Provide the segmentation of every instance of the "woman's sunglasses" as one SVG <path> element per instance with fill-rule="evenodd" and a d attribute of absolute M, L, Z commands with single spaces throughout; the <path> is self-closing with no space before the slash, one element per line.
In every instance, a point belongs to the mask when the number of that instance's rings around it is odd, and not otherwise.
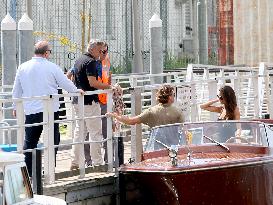
<path fill-rule="evenodd" d="M 216 96 L 221 100 L 223 100 L 223 97 L 219 95 Z"/>

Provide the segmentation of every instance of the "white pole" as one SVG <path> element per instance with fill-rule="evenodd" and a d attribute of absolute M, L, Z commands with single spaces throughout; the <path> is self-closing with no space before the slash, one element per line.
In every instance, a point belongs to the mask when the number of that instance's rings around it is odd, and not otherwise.
<path fill-rule="evenodd" d="M 163 58 L 162 39 L 162 21 L 158 15 L 156 14 L 155 13 L 149 21 L 150 37 L 150 73 L 152 74 L 156 74 L 163 73 Z M 151 84 L 160 84 L 163 82 L 161 77 L 155 77 L 151 78 Z"/>
<path fill-rule="evenodd" d="M 107 118 L 107 153 L 104 154 L 107 154 L 108 164 L 108 170 L 110 173 L 113 169 L 113 133 L 112 124 L 112 120 L 111 118 Z M 113 93 L 112 91 L 107 93 L 107 112 L 112 112 L 113 108 Z"/>
<path fill-rule="evenodd" d="M 27 16 L 28 15 L 32 20 L 32 0 L 26 0 Z"/>
<path fill-rule="evenodd" d="M 27 14 L 25 13 L 19 21 L 18 23 L 19 39 L 19 64 L 23 64 L 22 63 L 27 61 L 30 60 L 33 54 L 33 21 L 29 18 Z"/>
<path fill-rule="evenodd" d="M 134 45 L 134 50 L 133 61 L 133 65 L 132 72 L 135 73 L 142 73 L 143 71 L 143 66 L 141 52 L 141 45 L 140 36 L 139 21 L 138 4 L 138 0 L 132 0 L 133 2 L 133 35 L 134 41 L 133 39 Z"/>
<path fill-rule="evenodd" d="M 1 22 L 1 42 L 2 64 L 2 85 L 3 87 L 13 85 L 16 73 L 17 66 L 16 57 L 16 23 L 9 13 L 5 16 L 5 17 Z M 13 119 L 13 118 L 11 110 L 4 110 L 4 119 Z M 7 108 L 11 106 L 11 103 L 4 103 L 4 108 Z M 6 92 L 10 92 L 10 88 L 4 88 L 2 91 Z M 6 95 L 3 97 L 7 98 L 10 96 Z M 12 125 L 15 123 L 10 123 L 8 124 Z M 16 135 L 16 132 L 12 134 Z M 4 136 L 2 137 L 6 137 L 8 136 Z"/>

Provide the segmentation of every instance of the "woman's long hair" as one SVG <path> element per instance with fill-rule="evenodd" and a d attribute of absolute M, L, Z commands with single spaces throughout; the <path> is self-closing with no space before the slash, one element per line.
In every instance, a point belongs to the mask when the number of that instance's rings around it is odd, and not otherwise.
<path fill-rule="evenodd" d="M 229 120 L 233 120 L 235 119 L 235 115 L 234 113 L 237 106 L 237 102 L 235 93 L 233 89 L 229 86 L 224 86 L 220 88 L 220 94 L 223 98 L 223 103 L 225 107 L 226 111 L 226 114 L 225 118 Z"/>

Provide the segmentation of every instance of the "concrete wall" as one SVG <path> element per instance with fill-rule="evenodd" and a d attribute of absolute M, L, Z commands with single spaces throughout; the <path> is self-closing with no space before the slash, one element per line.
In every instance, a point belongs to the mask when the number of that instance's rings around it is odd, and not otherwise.
<path fill-rule="evenodd" d="M 113 176 L 113 174 L 106 175 L 102 173 L 100 174 L 91 174 L 87 175 L 85 179 L 78 179 L 78 176 L 67 178 L 62 179 L 58 181 L 54 184 L 44 186 L 43 190 L 43 194 L 46 195 L 56 197 L 65 200 L 68 205 L 117 205 L 117 192 L 118 194 L 117 185 L 117 181 L 116 183 L 117 178 Z"/>
<path fill-rule="evenodd" d="M 273 62 L 273 22 L 273 15 L 272 11 L 273 7 L 273 0 L 233 0 L 234 8 L 234 63 L 236 64 L 257 65 L 258 62 Z"/>

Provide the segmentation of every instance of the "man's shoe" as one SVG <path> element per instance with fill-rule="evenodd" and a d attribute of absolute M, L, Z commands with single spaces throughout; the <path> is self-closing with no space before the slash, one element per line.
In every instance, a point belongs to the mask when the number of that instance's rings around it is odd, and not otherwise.
<path fill-rule="evenodd" d="M 79 166 L 77 165 L 71 165 L 70 170 L 74 170 L 79 169 Z"/>
<path fill-rule="evenodd" d="M 93 163 L 92 166 L 96 167 L 104 165 L 104 163 L 101 163 L 97 164 Z"/>
<path fill-rule="evenodd" d="M 89 160 L 89 161 L 85 163 L 86 168 L 87 167 L 91 167 L 92 165 L 92 160 Z"/>
<path fill-rule="evenodd" d="M 85 164 L 85 168 L 92 167 L 92 164 Z"/>

